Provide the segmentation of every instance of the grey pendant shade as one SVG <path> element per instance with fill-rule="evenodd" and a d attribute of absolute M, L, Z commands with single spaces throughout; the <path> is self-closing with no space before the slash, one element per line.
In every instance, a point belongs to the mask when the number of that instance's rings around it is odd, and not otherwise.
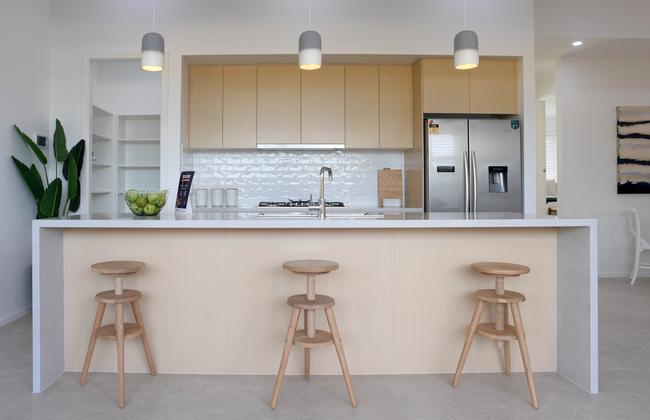
<path fill-rule="evenodd" d="M 144 35 L 142 39 L 141 64 L 142 69 L 148 71 L 162 71 L 164 66 L 164 38 L 159 33 L 153 32 L 149 32 Z"/>
<path fill-rule="evenodd" d="M 464 30 L 455 35 L 454 41 L 454 65 L 456 69 L 464 70 L 476 68 L 479 64 L 478 37 L 475 31 L 468 30 Z"/>
<path fill-rule="evenodd" d="M 299 38 L 299 67 L 304 70 L 314 70 L 321 67 L 322 55 L 321 37 L 319 33 L 313 30 L 309 30 L 302 33 Z"/>

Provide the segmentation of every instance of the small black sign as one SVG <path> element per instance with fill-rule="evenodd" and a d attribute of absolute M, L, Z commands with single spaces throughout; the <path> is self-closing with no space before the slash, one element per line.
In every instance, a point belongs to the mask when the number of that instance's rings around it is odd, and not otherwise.
<path fill-rule="evenodd" d="M 195 171 L 183 171 L 180 175 L 179 183 L 176 202 L 176 209 L 186 209 L 190 193 L 191 186 L 193 178 Z"/>

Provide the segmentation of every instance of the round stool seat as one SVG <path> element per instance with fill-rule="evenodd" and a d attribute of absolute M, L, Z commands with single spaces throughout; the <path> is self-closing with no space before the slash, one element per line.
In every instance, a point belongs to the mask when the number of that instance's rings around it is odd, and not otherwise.
<path fill-rule="evenodd" d="M 480 262 L 471 264 L 471 268 L 475 271 L 487 275 L 503 277 L 514 277 L 525 274 L 530 273 L 530 268 L 526 266 L 517 264 L 497 262 Z"/>
<path fill-rule="evenodd" d="M 519 303 L 525 301 L 525 295 L 514 291 L 509 290 L 505 290 L 502 295 L 496 293 L 495 289 L 482 289 L 475 292 L 475 298 L 482 301 L 496 303 L 508 304 Z"/>
<path fill-rule="evenodd" d="M 92 271 L 104 275 L 114 276 L 125 275 L 129 275 L 137 273 L 145 267 L 145 263 L 137 261 L 106 261 L 104 262 L 96 263 L 91 266 Z"/>
<path fill-rule="evenodd" d="M 100 327 L 97 331 L 97 337 L 101 339 L 110 340 L 116 340 L 117 334 L 115 324 L 110 324 Z M 133 323 L 124 323 L 124 335 L 125 339 L 136 337 L 142 335 L 144 331 L 143 327 L 137 324 Z"/>
<path fill-rule="evenodd" d="M 283 263 L 283 268 L 297 274 L 325 274 L 338 269 L 340 265 L 336 262 L 327 260 L 319 260 L 308 259 L 304 260 L 296 260 L 288 261 Z"/>
<path fill-rule="evenodd" d="M 287 300 L 287 304 L 295 308 L 310 310 L 328 309 L 334 306 L 335 301 L 332 297 L 324 295 L 315 295 L 315 300 L 308 300 L 306 294 L 302 294 L 290 296 Z"/>
<path fill-rule="evenodd" d="M 137 290 L 128 289 L 124 289 L 121 295 L 116 294 L 114 290 L 109 290 L 98 293 L 95 297 L 95 301 L 106 304 L 119 304 L 130 303 L 141 299 L 141 292 Z"/>

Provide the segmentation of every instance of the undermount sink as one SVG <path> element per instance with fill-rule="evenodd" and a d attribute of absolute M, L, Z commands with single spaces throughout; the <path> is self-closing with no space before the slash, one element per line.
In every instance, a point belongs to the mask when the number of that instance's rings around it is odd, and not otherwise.
<path fill-rule="evenodd" d="M 310 211 L 304 211 L 302 212 L 262 212 L 258 213 L 258 218 L 287 219 L 318 219 L 318 212 Z M 357 212 L 328 212 L 326 215 L 326 219 L 383 219 L 384 215 L 379 213 Z"/>

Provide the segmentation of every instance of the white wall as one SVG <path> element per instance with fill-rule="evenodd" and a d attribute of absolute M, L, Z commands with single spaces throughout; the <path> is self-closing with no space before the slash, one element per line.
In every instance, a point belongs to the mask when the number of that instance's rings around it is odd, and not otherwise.
<path fill-rule="evenodd" d="M 650 105 L 650 59 L 596 58 L 561 58 L 556 69 L 557 94 L 558 136 L 560 155 L 559 191 L 560 213 L 562 217 L 594 217 L 598 219 L 599 239 L 599 273 L 604 276 L 623 276 L 631 271 L 632 243 L 624 219 L 625 211 L 632 207 L 638 208 L 646 235 L 650 234 L 650 201 L 647 195 L 616 195 L 616 105 Z"/>
<path fill-rule="evenodd" d="M 152 72 L 146 72 L 141 70 L 139 61 L 113 61 L 95 62 L 92 66 L 92 103 L 116 115 L 152 115 L 160 113 L 161 95 L 161 78 L 160 73 Z"/>
<path fill-rule="evenodd" d="M 158 0 L 158 31 L 165 36 L 167 64 L 162 76 L 162 154 L 161 185 L 175 191 L 181 166 L 181 106 L 182 54 L 296 54 L 298 34 L 307 26 L 306 2 L 301 0 L 278 0 L 274 1 Z M 117 0 L 58 0 L 52 11 L 53 25 L 51 60 L 51 115 L 61 118 L 71 139 L 87 136 L 84 109 L 88 101 L 84 88 L 88 84 L 84 61 L 97 56 L 138 56 L 142 34 L 151 29 L 151 1 Z M 453 37 L 463 26 L 462 5 L 458 0 L 415 0 L 405 1 L 383 0 L 313 0 L 313 27 L 322 33 L 324 54 L 390 54 L 447 55 L 453 52 Z M 523 56 L 524 116 L 524 137 L 526 212 L 535 213 L 535 163 L 534 33 L 533 0 L 468 0 L 469 24 L 479 35 L 482 55 Z"/>
<path fill-rule="evenodd" d="M 49 1 L 45 0 L 0 1 L 0 56 L 2 60 L 0 67 L 0 160 L 0 195 L 3 199 L 3 214 L 0 220 L 0 265 L 2 272 L 0 279 L 0 326 L 25 314 L 31 305 L 31 221 L 35 214 L 35 206 L 31 195 L 10 159 L 11 154 L 26 162 L 31 162 L 31 153 L 16 135 L 11 125 L 15 123 L 30 135 L 36 133 L 47 134 L 50 124 L 48 113 L 48 62 L 49 48 L 47 35 L 49 23 Z"/>

